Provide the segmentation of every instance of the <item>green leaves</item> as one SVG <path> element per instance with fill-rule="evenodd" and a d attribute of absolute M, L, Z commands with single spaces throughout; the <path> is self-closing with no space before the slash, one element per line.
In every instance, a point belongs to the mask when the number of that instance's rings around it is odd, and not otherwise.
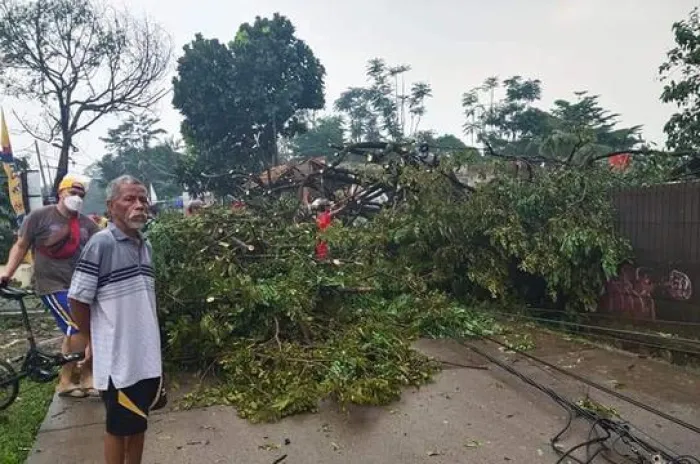
<path fill-rule="evenodd" d="M 164 141 L 158 140 L 158 136 L 165 134 L 164 130 L 156 128 L 160 120 L 146 116 L 131 116 L 118 126 L 108 131 L 109 136 L 101 139 L 105 143 L 109 153 L 93 165 L 95 169 L 94 175 L 104 187 L 112 180 L 122 175 L 127 174 L 137 177 L 148 185 L 152 185 L 159 196 L 167 198 L 177 196 L 182 193 L 182 188 L 176 178 L 176 169 L 182 159 L 183 155 L 177 151 L 173 141 Z M 99 206 L 104 209 L 104 204 Z"/>
<path fill-rule="evenodd" d="M 700 13 L 698 8 L 694 8 L 687 19 L 674 23 L 673 29 L 676 46 L 667 53 L 667 60 L 660 68 L 660 73 L 665 83 L 661 98 L 664 103 L 675 103 L 679 110 L 673 114 L 663 129 L 668 136 L 667 144 L 669 148 L 681 150 L 697 150 L 700 145 L 700 124 L 697 119 L 700 111 L 700 61 L 698 57 L 700 53 Z"/>
<path fill-rule="evenodd" d="M 578 166 L 597 156 L 618 150 L 630 149 L 643 141 L 639 135 L 642 126 L 623 128 L 617 127 L 619 115 L 611 113 L 600 106 L 599 97 L 585 92 L 575 92 L 576 100 L 572 102 L 565 100 L 556 100 L 551 111 L 544 111 L 533 106 L 541 97 L 541 84 L 539 80 L 524 79 L 518 75 L 503 81 L 501 86 L 496 78 L 489 78 L 484 84 L 465 93 L 462 102 L 465 117 L 464 134 L 481 137 L 499 154 L 537 160 Z"/>
<path fill-rule="evenodd" d="M 371 83 L 369 87 L 352 87 L 343 92 L 335 102 L 335 109 L 343 114 L 347 120 L 350 140 L 354 142 L 367 141 L 374 141 L 385 139 L 396 141 L 402 140 L 417 133 L 421 118 L 426 112 L 424 103 L 426 99 L 432 97 L 432 90 L 428 83 L 416 82 L 410 85 L 410 93 L 406 94 L 405 73 L 411 70 L 409 65 L 390 66 L 382 59 L 376 58 L 368 61 L 366 74 Z"/>
<path fill-rule="evenodd" d="M 306 43 L 295 36 L 294 26 L 286 17 L 276 14 L 271 18 L 256 18 L 253 24 L 243 23 L 232 42 L 227 45 L 215 39 L 206 39 L 198 34 L 193 42 L 184 47 L 184 55 L 178 60 L 177 75 L 173 81 L 174 90 L 173 104 L 184 116 L 183 135 L 191 148 L 192 159 L 189 166 L 183 166 L 181 180 L 198 191 L 205 187 L 199 184 L 204 177 L 200 173 L 253 172 L 278 162 L 274 157 L 279 135 L 290 139 L 304 128 L 303 111 L 323 108 L 325 101 L 323 93 L 325 70 Z M 205 176 L 207 189 L 227 195 L 240 180 L 234 176 Z"/>
<path fill-rule="evenodd" d="M 291 142 L 292 151 L 294 156 L 302 158 L 324 156 L 329 157 L 333 155 L 336 150 L 328 146 L 331 144 L 336 145 L 340 145 L 344 143 L 344 133 L 342 117 L 337 116 L 330 116 L 332 117 L 321 118 L 305 133 L 297 135 Z"/>
<path fill-rule="evenodd" d="M 511 177 L 506 170 L 468 196 L 458 192 L 439 170 L 428 171 L 407 167 L 400 174 L 406 200 L 378 214 L 364 226 L 348 227 L 337 221 L 320 235 L 314 224 L 293 222 L 296 203 L 256 198 L 244 211 L 207 210 L 195 217 L 170 216 L 159 221 L 150 233 L 155 252 L 159 304 L 168 360 L 187 360 L 200 370 L 212 365 L 221 385 L 188 397 L 187 405 L 221 403 L 235 405 L 242 416 L 254 421 L 275 420 L 298 412 L 313 411 L 322 399 L 333 399 L 342 404 L 385 404 L 398 398 L 404 386 L 427 383 L 437 366 L 409 347 L 416 337 L 468 337 L 499 332 L 499 325 L 482 310 L 482 305 L 514 303 L 582 310 L 594 305 L 604 282 L 629 253 L 629 245 L 614 233 L 609 193 L 621 180 L 606 169 L 540 171 L 531 183 Z M 329 261 L 314 260 L 314 246 L 321 237 L 329 244 Z M 526 345 L 525 338 L 513 342 Z"/>

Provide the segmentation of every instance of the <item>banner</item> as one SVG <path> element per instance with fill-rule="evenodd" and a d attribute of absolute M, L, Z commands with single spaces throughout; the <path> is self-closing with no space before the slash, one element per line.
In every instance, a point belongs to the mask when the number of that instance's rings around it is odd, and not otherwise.
<path fill-rule="evenodd" d="M 12 151 L 9 134 L 4 114 L 4 111 L 0 110 L 0 161 L 2 161 L 8 184 L 9 200 L 16 215 L 17 227 L 20 226 L 25 215 L 26 211 L 24 200 L 22 178 L 20 173 L 15 171 L 14 157 Z M 31 263 L 31 256 L 28 252 L 24 259 L 24 263 Z"/>
<path fill-rule="evenodd" d="M 18 224 L 20 224 L 26 212 L 22 188 L 22 181 L 20 173 L 14 171 L 14 159 L 11 146 L 9 134 L 6 123 L 4 112 L 0 111 L 0 159 L 2 160 L 4 169 L 8 182 L 8 190 L 10 202 L 17 217 Z"/>

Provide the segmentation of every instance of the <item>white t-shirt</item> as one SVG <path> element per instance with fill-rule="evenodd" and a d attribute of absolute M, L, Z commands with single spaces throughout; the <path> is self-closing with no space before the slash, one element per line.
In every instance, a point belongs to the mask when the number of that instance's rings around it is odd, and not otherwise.
<path fill-rule="evenodd" d="M 152 265 L 152 251 L 149 243 L 142 237 L 140 241 L 127 236 L 111 222 L 108 227 L 94 235 L 84 248 L 75 270 L 68 297 L 90 305 L 91 337 L 93 364 L 94 388 L 107 391 L 110 378 L 116 388 L 125 388 L 145 379 L 161 377 L 162 367 L 160 336 L 156 307 L 154 271 Z"/>

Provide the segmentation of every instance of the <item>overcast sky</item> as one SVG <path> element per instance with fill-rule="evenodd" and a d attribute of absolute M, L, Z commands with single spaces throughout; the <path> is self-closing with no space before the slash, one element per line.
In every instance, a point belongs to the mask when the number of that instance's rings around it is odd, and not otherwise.
<path fill-rule="evenodd" d="M 686 18 L 698 0 L 439 0 L 410 2 L 395 0 L 236 0 L 227 2 L 211 0 L 121 0 L 115 4 L 124 5 L 135 14 L 147 13 L 172 35 L 176 56 L 180 56 L 182 48 L 198 31 L 208 38 L 232 40 L 241 22 L 252 22 L 256 15 L 266 16 L 279 12 L 289 17 L 297 29 L 297 36 L 308 43 L 327 70 L 326 85 L 327 108 L 346 87 L 364 85 L 366 60 L 379 56 L 391 64 L 411 64 L 408 80 L 429 82 L 433 90 L 421 128 L 460 135 L 463 122 L 460 103 L 462 93 L 494 75 L 505 78 L 516 74 L 541 80 L 543 85 L 543 106 L 547 107 L 557 98 L 573 98 L 573 91 L 586 90 L 601 96 L 603 106 L 620 114 L 624 125 L 642 124 L 645 138 L 660 144 L 665 143 L 662 128 L 674 108 L 658 101 L 662 86 L 658 78 L 658 68 L 672 44 L 672 22 Z M 111 119 L 96 125 L 79 139 L 75 170 L 80 171 L 104 152 L 99 138 L 118 121 Z M 10 110 L 28 115 L 30 106 L 12 101 L 0 95 L 0 104 L 5 108 L 16 154 L 25 154 L 34 141 L 21 131 Z M 169 95 L 156 109 L 165 130 L 179 134 L 179 114 L 172 108 Z M 42 147 L 53 165 L 57 158 L 56 148 Z"/>

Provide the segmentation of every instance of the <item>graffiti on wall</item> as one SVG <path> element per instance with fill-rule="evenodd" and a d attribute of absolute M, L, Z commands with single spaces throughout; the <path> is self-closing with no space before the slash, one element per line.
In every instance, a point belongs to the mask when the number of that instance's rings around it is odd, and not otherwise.
<path fill-rule="evenodd" d="M 599 306 L 600 311 L 634 319 L 656 319 L 656 298 L 664 298 L 679 301 L 689 300 L 693 294 L 691 279 L 684 272 L 674 269 L 669 272 L 659 272 L 652 268 L 646 267 L 637 267 L 630 264 L 626 264 L 621 267 L 618 277 L 607 282 Z"/>

